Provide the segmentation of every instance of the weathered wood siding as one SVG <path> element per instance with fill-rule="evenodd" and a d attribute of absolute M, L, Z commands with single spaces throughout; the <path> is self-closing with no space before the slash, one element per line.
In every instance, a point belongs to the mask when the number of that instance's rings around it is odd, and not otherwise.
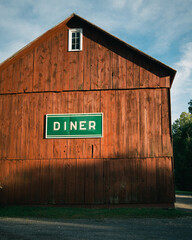
<path fill-rule="evenodd" d="M 163 157 L 172 156 L 172 149 L 169 122 L 168 89 L 139 89 L 137 90 L 125 90 L 95 91 L 82 92 L 80 91 L 57 93 L 41 93 L 5 95 L 0 96 L 1 121 L 0 150 L 0 158 L 13 159 L 25 159 L 74 158 L 128 158 Z M 92 112 L 103 112 L 104 124 L 104 137 L 97 139 L 44 139 L 44 126 L 45 114 L 58 113 L 89 113 Z"/>
<path fill-rule="evenodd" d="M 150 88 L 170 88 L 170 78 L 165 69 L 156 66 L 152 61 L 147 60 L 143 56 L 136 53 L 124 46 L 117 45 L 117 42 L 83 23 L 75 27 L 83 27 L 83 51 L 79 52 L 68 52 L 68 26 L 64 25 L 62 29 L 50 36 L 41 39 L 41 41 L 31 49 L 30 47 L 23 56 L 18 55 L 14 60 L 7 63 L 0 67 L 0 93 L 7 93 L 39 92 L 52 91 L 75 90 L 119 89 Z M 72 27 L 74 23 L 68 25 Z"/>
<path fill-rule="evenodd" d="M 1 175 L 0 180 L 3 186 L 0 202 L 12 204 L 24 204 L 28 203 L 33 204 L 106 204 L 111 203 L 115 204 L 122 203 L 154 204 L 165 203 L 171 203 L 175 200 L 172 193 L 173 189 L 173 184 L 171 158 L 166 158 L 120 159 L 58 159 L 24 160 L 0 160 Z"/>
<path fill-rule="evenodd" d="M 170 77 L 167 70 L 137 53 L 121 44 L 117 44 L 114 39 L 82 22 L 71 21 L 63 25 L 41 38 L 19 53 L 0 67 L 0 187 L 0 203 L 5 203 L 76 204 L 139 203 L 143 204 L 162 203 L 173 203 L 174 199 L 172 159 L 172 146 L 170 122 Z M 103 112 L 104 124 L 104 137 L 100 139 L 44 139 L 45 114 L 58 113 L 91 113 L 93 112 Z M 83 52 L 67 52 L 68 27 L 83 27 Z"/>

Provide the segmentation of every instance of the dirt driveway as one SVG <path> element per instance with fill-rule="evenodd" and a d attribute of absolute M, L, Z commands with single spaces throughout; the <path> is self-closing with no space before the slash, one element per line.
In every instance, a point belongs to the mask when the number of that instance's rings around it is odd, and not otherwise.
<path fill-rule="evenodd" d="M 175 207 L 176 209 L 180 209 L 190 211 L 192 211 L 192 196 L 190 195 L 185 195 L 177 194 L 176 196 L 176 200 Z"/>
<path fill-rule="evenodd" d="M 186 218 L 168 219 L 155 219 L 151 218 L 127 219 L 121 219 L 85 220 L 41 220 L 17 218 L 0 218 L 0 240 L 57 240 L 61 239 L 66 240 L 117 240 L 126 240 L 124 239 L 133 240 L 172 240 L 192 240 L 192 217 L 184 217 Z M 187 211 L 192 211 L 192 196 L 188 196 L 176 195 L 176 199 L 177 201 L 175 205 L 177 209 L 183 209 Z"/>
<path fill-rule="evenodd" d="M 191 240 L 192 232 L 192 217 L 188 218 L 168 219 L 144 219 L 106 220 L 59 220 L 55 221 L 47 220 L 41 220 L 14 218 L 0 218 L 0 239 L 3 240 L 40 240 L 56 240 L 60 239 L 69 240 L 103 240 L 107 239 L 114 240 L 122 240 L 126 239 L 133 240 L 149 240 L 151 239 L 174 240 L 180 239 L 185 240 Z"/>

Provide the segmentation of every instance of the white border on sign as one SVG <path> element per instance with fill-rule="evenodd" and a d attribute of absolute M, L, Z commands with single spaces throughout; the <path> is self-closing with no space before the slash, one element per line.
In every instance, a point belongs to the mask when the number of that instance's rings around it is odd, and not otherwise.
<path fill-rule="evenodd" d="M 70 138 L 77 138 L 75 139 L 82 138 L 103 138 L 103 112 L 99 113 L 76 113 L 60 114 L 48 114 L 44 115 L 46 116 L 45 134 L 45 139 L 57 139 L 65 138 L 63 139 Z M 100 134 L 92 135 L 61 135 L 47 135 L 47 121 L 48 117 L 55 117 L 59 116 L 68 117 L 74 116 L 77 117 L 81 117 L 82 115 L 85 116 L 102 116 L 102 123 L 101 136 Z"/>

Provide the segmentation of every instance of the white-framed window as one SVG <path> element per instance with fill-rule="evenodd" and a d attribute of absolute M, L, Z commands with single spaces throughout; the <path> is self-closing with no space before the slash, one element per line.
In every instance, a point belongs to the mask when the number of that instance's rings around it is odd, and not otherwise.
<path fill-rule="evenodd" d="M 78 29 L 69 29 L 68 36 L 68 51 L 82 51 L 83 37 L 83 30 L 80 28 L 76 28 Z"/>

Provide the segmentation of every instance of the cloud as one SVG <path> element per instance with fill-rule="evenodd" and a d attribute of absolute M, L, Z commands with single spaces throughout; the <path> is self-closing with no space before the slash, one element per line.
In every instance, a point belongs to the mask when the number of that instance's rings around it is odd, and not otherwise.
<path fill-rule="evenodd" d="M 150 0 L 146 1 L 142 0 L 99 0 L 95 1 L 85 0 L 32 0 L 10 0 L 8 1 L 0 1 L 0 35 L 4 34 L 10 41 L 11 37 L 17 42 L 24 39 L 28 43 L 36 37 L 66 18 L 73 12 L 75 12 L 85 18 L 129 43 L 132 37 L 137 36 L 140 38 L 138 48 L 142 45 L 143 49 L 140 49 L 152 55 L 165 53 L 174 41 L 178 40 L 181 35 L 186 34 L 192 30 L 191 18 L 192 14 L 192 0 L 182 0 L 182 5 L 180 0 L 175 0 L 174 2 L 165 0 Z M 146 42 L 142 43 L 142 36 L 148 37 Z"/>
<path fill-rule="evenodd" d="M 111 3 L 112 7 L 118 9 L 120 9 L 124 8 L 127 2 L 126 0 L 117 0 L 119 1 L 116 0 L 112 0 Z"/>
<path fill-rule="evenodd" d="M 181 51 L 182 53 L 180 60 L 176 63 L 175 64 L 175 69 L 177 69 L 177 73 L 175 78 L 171 92 L 172 98 L 172 105 L 173 121 L 178 118 L 181 113 L 185 111 L 188 111 L 188 106 L 187 104 L 192 97 L 192 42 L 190 42 L 183 46 Z"/>
<path fill-rule="evenodd" d="M 182 5 L 180 0 L 169 1 L 165 0 L 157 1 L 159 0 L 150 0 L 146 1 L 142 0 L 111 0 L 105 0 L 102 5 L 99 0 L 100 7 L 95 7 L 94 12 L 87 11 L 84 17 L 110 32 L 111 32 L 129 43 L 129 41 L 137 35 L 138 41 L 136 47 L 142 46 L 142 50 L 147 52 L 151 55 L 156 55 L 158 56 L 163 55 L 175 44 L 182 38 L 180 37 L 190 35 L 192 28 L 191 20 L 192 12 L 192 0 L 182 0 Z M 145 42 L 142 43 L 143 36 L 145 36 Z"/>
<path fill-rule="evenodd" d="M 13 41 L 15 42 L 10 42 L 9 45 L 9 47 L 1 50 L 0 48 L 0 53 L 1 59 L 2 59 L 4 60 L 0 61 L 0 63 L 12 56 L 12 55 L 16 53 L 16 51 L 17 51 L 23 48 L 27 43 L 28 42 L 22 41 Z"/>
<path fill-rule="evenodd" d="M 172 89 L 172 105 L 173 119 L 177 119 L 182 111 L 187 111 L 187 103 L 192 97 L 191 93 L 192 91 L 192 71 L 191 67 L 192 59 L 192 23 L 191 19 L 192 13 L 192 0 L 176 0 L 172 1 L 164 0 L 150 0 L 146 1 L 142 0 L 98 0 L 96 1 L 86 0 L 18 0 L 0 0 L 0 62 L 2 62 L 34 39 L 66 18 L 74 12 L 91 22 L 145 52 L 162 61 L 161 57 L 165 56 L 166 63 L 175 68 L 177 72 Z M 180 53 L 180 46 L 183 46 Z"/>

